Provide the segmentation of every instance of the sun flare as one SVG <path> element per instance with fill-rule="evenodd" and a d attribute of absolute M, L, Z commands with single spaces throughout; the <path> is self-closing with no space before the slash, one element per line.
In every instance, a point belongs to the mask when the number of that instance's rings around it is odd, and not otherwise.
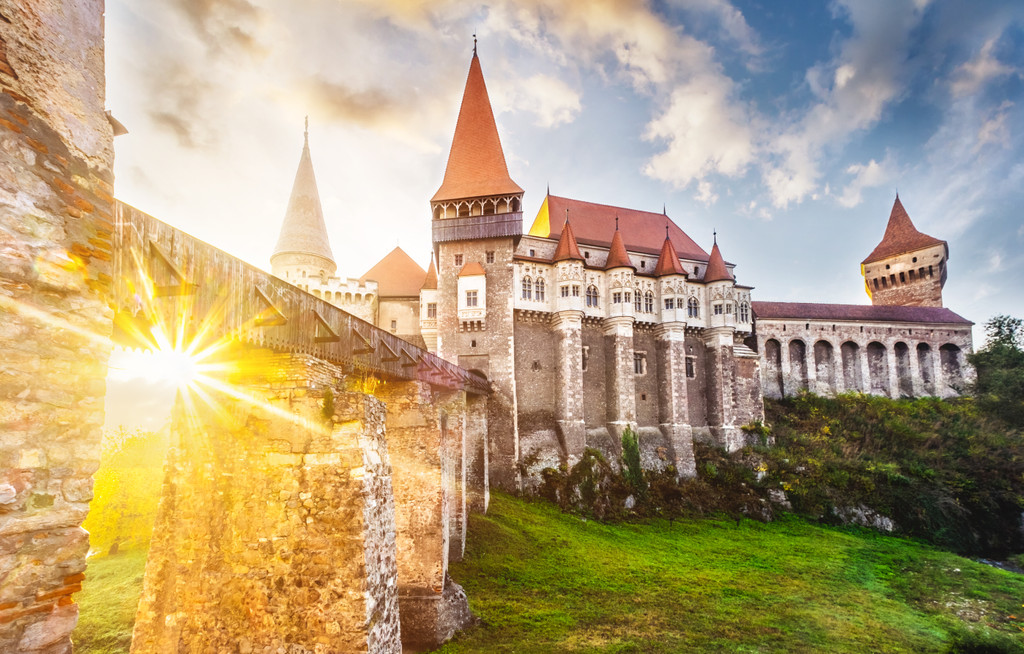
<path fill-rule="evenodd" d="M 163 348 L 155 350 L 141 350 L 117 348 L 112 354 L 109 364 L 110 373 L 119 379 L 127 381 L 134 380 L 141 380 L 160 384 L 171 385 L 179 389 L 186 389 L 195 383 L 199 372 L 199 362 L 187 352 L 177 348 Z"/>

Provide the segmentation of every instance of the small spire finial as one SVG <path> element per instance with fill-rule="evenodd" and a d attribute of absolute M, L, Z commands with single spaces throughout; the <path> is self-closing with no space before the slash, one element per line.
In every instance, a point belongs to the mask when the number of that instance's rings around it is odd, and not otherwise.
<path fill-rule="evenodd" d="M 716 246 L 717 244 L 717 230 L 715 229 L 713 229 L 713 242 Z"/>
<path fill-rule="evenodd" d="M 550 183 L 548 182 L 546 191 L 546 195 L 549 196 L 550 196 Z"/>
<path fill-rule="evenodd" d="M 568 206 L 565 210 L 565 223 L 568 224 L 569 222 L 569 210 Z"/>
<path fill-rule="evenodd" d="M 898 200 L 899 199 L 898 186 L 896 189 L 896 200 Z"/>
<path fill-rule="evenodd" d="M 306 145 L 308 146 L 309 127 L 309 123 L 308 114 L 305 118 L 304 140 Z"/>
<path fill-rule="evenodd" d="M 615 220 L 616 227 L 616 231 L 620 230 L 619 229 L 619 219 L 618 215 L 616 215 Z"/>
<path fill-rule="evenodd" d="M 475 32 L 474 31 L 473 38 L 473 43 L 474 41 L 473 50 L 473 55 L 477 57 L 477 36 Z"/>
<path fill-rule="evenodd" d="M 667 216 L 667 204 L 665 203 L 663 203 L 663 215 Z"/>
<path fill-rule="evenodd" d="M 670 236 L 669 235 L 669 226 L 667 220 L 666 223 L 665 228 L 666 236 L 666 240 L 669 240 Z"/>

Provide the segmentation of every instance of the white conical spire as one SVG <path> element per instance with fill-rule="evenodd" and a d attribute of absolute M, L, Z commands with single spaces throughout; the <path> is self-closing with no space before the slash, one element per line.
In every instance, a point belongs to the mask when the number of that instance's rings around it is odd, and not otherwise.
<path fill-rule="evenodd" d="M 291 195 L 278 240 L 271 259 L 272 265 L 293 263 L 298 264 L 298 260 L 287 263 L 279 258 L 285 255 L 296 255 L 316 258 L 306 261 L 311 267 L 321 267 L 330 275 L 334 274 L 336 267 L 330 245 L 310 154 L 308 134 L 308 118 L 307 118 L 304 144 L 295 178 Z"/>

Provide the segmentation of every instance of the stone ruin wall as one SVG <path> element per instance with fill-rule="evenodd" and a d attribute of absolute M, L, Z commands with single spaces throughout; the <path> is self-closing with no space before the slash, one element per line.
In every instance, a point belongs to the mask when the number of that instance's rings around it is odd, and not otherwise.
<path fill-rule="evenodd" d="M 70 652 L 70 634 L 78 618 L 72 594 L 81 588 L 89 539 L 80 526 L 92 497 L 92 475 L 98 467 L 112 315 L 103 296 L 109 291 L 112 230 L 112 131 L 104 113 L 103 1 L 87 0 L 71 3 L 58 0 L 0 0 L 0 339 L 5 346 L 0 367 L 0 652 L 58 653 Z"/>
<path fill-rule="evenodd" d="M 312 357 L 248 350 L 233 358 L 244 366 L 225 381 L 252 399 L 244 400 L 209 391 L 217 406 L 207 407 L 201 400 L 175 406 L 167 472 L 133 637 L 132 653 L 212 650 L 315 652 L 357 651 L 400 652 L 394 510 L 384 405 L 372 396 L 344 391 L 345 375 L 341 370 Z M 334 415 L 323 415 L 323 393 L 333 387 Z"/>

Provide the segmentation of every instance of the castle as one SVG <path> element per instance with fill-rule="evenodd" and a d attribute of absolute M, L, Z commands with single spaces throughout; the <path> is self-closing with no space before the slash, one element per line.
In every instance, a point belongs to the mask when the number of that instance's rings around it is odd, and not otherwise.
<path fill-rule="evenodd" d="M 778 398 L 805 390 L 826 394 L 852 390 L 889 396 L 957 395 L 965 380 L 965 355 L 972 349 L 971 323 L 943 306 L 941 292 L 947 276 L 948 244 L 917 231 L 897 196 L 882 241 L 861 265 L 871 306 L 753 301 L 752 287 L 736 283 L 733 264 L 725 260 L 716 239 L 708 253 L 666 215 L 598 204 L 547 194 L 529 230 L 523 231 L 523 190 L 509 175 L 478 56 L 474 50 L 444 178 L 430 202 L 434 253 L 426 272 L 398 247 L 359 279 L 337 278 L 309 154 L 308 131 L 286 216 L 271 263 L 274 274 L 356 315 L 486 377 L 493 387 L 488 416 L 492 481 L 500 487 L 514 489 L 537 482 L 542 468 L 575 463 L 589 446 L 616 460 L 626 428 L 637 432 L 645 467 L 694 474 L 693 438 L 734 450 L 745 444 L 743 426 L 763 417 L 763 396 Z"/>

